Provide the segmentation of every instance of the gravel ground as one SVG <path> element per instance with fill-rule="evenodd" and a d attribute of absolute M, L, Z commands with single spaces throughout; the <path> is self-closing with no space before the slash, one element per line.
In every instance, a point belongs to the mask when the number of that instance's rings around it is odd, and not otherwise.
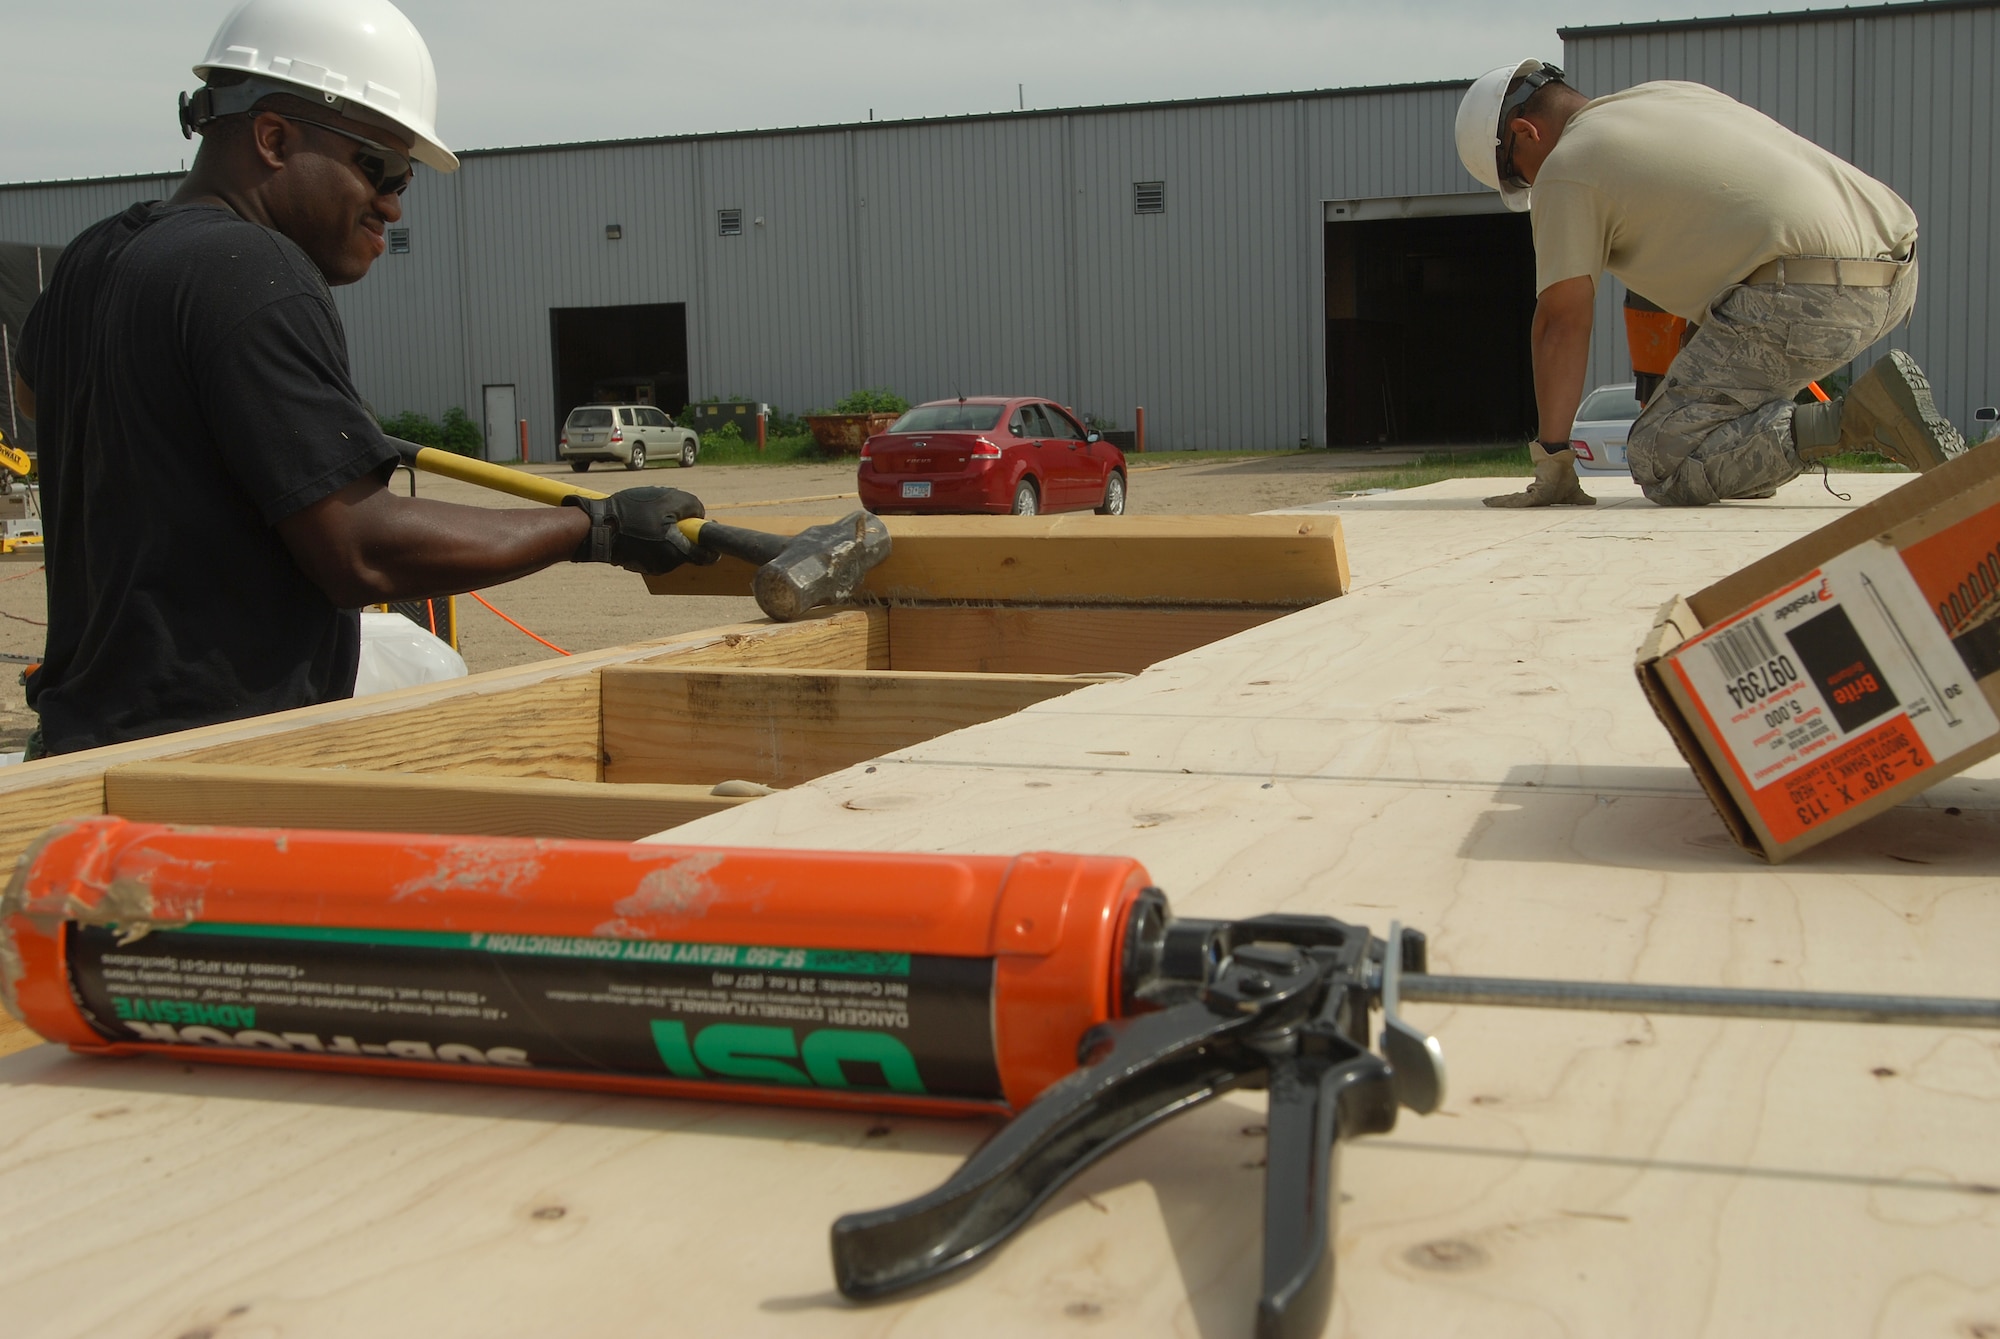
<path fill-rule="evenodd" d="M 576 653 L 761 617 L 748 597 L 652 597 L 637 577 L 608 566 L 564 564 L 481 593 L 501 611 L 567 651 Z M 1243 459 L 1146 464 L 1144 456 L 1130 459 L 1129 511 L 1133 514 L 1244 514 L 1326 500 L 1341 491 L 1341 475 L 1403 464 L 1420 451 L 1312 452 Z M 681 486 L 699 495 L 715 517 L 753 526 L 759 507 L 783 514 L 834 512 L 855 501 L 852 464 L 809 464 L 776 466 L 699 465 L 691 469 L 592 470 L 587 485 L 606 492 L 643 483 Z M 40 655 L 48 609 L 39 561 L 17 558 L 0 563 L 0 653 Z M 458 602 L 461 653 L 474 672 L 528 663 L 554 654 L 464 596 Z M 20 750 L 34 724 L 18 680 L 18 667 L 0 661 L 0 750 Z M 506 508 L 536 506 L 451 480 L 420 475 L 416 490 L 423 496 L 476 505 Z M 534 466 L 531 472 L 586 483 L 561 466 Z M 408 475 L 401 475 L 395 487 L 406 489 Z"/>

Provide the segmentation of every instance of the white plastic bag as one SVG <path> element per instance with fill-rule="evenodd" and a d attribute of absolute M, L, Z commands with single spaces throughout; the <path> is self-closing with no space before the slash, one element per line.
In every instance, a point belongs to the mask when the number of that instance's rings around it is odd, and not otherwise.
<path fill-rule="evenodd" d="M 463 658 L 447 644 L 402 614 L 367 610 L 361 612 L 361 649 L 354 693 L 356 697 L 406 687 L 464 677 L 469 673 Z"/>

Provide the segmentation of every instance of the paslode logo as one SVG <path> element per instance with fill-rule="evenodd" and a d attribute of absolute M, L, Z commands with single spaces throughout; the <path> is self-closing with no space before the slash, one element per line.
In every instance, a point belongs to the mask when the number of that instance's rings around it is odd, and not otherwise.
<path fill-rule="evenodd" d="M 1827 582 L 1823 577 L 1818 587 L 1801 593 L 1778 608 L 1772 615 L 1774 622 L 1781 622 L 1804 609 L 1833 598 Z"/>

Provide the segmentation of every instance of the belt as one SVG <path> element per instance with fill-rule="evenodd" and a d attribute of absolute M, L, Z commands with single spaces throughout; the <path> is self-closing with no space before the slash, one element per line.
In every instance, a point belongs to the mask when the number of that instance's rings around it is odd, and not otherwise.
<path fill-rule="evenodd" d="M 1774 285 L 1782 287 L 1788 284 L 1821 285 L 1868 288 L 1888 287 L 1907 270 L 1909 261 L 1848 259 L 1816 257 L 1795 257 L 1771 260 L 1750 273 L 1741 283 L 1748 285 Z"/>

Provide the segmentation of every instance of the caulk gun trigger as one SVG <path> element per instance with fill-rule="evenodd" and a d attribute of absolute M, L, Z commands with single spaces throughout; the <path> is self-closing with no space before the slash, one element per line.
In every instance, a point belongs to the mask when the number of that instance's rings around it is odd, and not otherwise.
<path fill-rule="evenodd" d="M 1382 1052 L 1392 1068 L 1392 1089 L 1399 1104 L 1419 1114 L 1429 1114 L 1441 1106 L 1446 1090 L 1446 1069 L 1441 1047 L 1435 1038 L 1406 1023 L 1399 1015 L 1400 979 L 1404 969 L 1405 931 L 1399 922 L 1392 921 L 1384 950 L 1381 983 L 1382 1030 L 1380 1039 Z"/>

